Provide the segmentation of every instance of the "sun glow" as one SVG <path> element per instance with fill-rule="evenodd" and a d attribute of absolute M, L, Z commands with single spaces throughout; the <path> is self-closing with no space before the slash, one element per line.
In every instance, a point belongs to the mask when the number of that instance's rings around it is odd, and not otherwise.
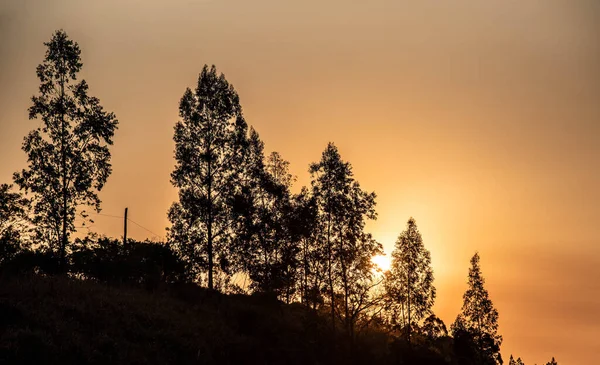
<path fill-rule="evenodd" d="M 383 272 L 387 271 L 390 269 L 391 261 L 391 257 L 388 255 L 379 255 L 372 258 L 372 262 L 376 264 Z"/>

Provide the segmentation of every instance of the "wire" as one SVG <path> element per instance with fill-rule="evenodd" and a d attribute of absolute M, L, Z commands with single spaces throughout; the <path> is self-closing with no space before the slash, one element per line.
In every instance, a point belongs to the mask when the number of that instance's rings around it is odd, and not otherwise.
<path fill-rule="evenodd" d="M 88 214 L 93 214 L 107 217 L 118 218 L 122 219 L 125 217 L 113 215 L 100 213 L 91 212 Z"/>
<path fill-rule="evenodd" d="M 148 232 L 152 234 L 157 238 L 162 239 L 162 236 L 157 234 L 154 232 L 144 227 L 138 223 L 134 221 L 129 218 L 127 220 Z"/>
<path fill-rule="evenodd" d="M 162 240 L 164 236 L 159 235 L 145 227 L 129 218 L 126 220 L 136 225 L 142 229 L 150 233 L 156 237 L 157 238 Z M 124 217 L 115 215 L 99 213 L 94 212 L 90 212 L 90 214 L 93 214 L 101 216 L 124 219 Z"/>

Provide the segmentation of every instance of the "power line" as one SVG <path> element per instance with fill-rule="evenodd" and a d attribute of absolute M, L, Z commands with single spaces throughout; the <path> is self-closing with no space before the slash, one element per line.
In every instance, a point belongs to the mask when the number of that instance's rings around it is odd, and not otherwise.
<path fill-rule="evenodd" d="M 156 233 L 138 223 L 129 218 L 126 220 L 136 225 L 142 229 L 150 233 L 156 237 L 156 238 L 163 239 L 163 236 Z M 115 215 L 99 213 L 91 212 L 89 213 L 92 214 L 109 217 L 114 218 L 124 219 L 124 217 Z"/>
<path fill-rule="evenodd" d="M 92 212 L 89 214 L 92 214 L 108 217 L 123 219 L 123 217 L 121 216 L 112 215 L 108 214 L 98 213 Z"/>
<path fill-rule="evenodd" d="M 129 218 L 127 220 L 148 232 L 152 234 L 156 237 L 162 239 L 162 236 L 157 234 L 141 225 L 138 223 L 134 221 Z"/>

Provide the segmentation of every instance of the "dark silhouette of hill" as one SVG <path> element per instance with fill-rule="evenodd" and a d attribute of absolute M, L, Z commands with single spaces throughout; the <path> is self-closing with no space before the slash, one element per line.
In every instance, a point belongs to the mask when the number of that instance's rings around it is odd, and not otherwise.
<path fill-rule="evenodd" d="M 225 295 L 208 291 L 192 284 L 184 284 L 152 291 L 126 286 L 114 286 L 60 276 L 48 276 L 28 274 L 0 278 L 0 363 L 9 364 L 270 364 L 375 363 L 385 355 L 386 337 L 375 335 L 368 339 L 361 339 L 353 350 L 339 340 L 334 351 L 330 351 L 332 338 L 329 325 L 315 312 L 299 304 L 288 305 L 266 295 Z"/>

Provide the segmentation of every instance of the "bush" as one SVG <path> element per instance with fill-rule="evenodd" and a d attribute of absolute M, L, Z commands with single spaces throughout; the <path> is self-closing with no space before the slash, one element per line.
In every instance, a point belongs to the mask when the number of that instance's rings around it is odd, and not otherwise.
<path fill-rule="evenodd" d="M 187 281 L 185 264 L 179 258 L 167 245 L 148 241 L 144 242 L 130 241 L 125 246 L 122 241 L 106 238 L 101 238 L 96 241 L 87 238 L 83 240 L 76 240 L 74 252 L 70 256 L 70 272 L 84 278 L 112 284 L 128 284 L 139 285 L 149 289 L 154 289 L 163 284 Z"/>

